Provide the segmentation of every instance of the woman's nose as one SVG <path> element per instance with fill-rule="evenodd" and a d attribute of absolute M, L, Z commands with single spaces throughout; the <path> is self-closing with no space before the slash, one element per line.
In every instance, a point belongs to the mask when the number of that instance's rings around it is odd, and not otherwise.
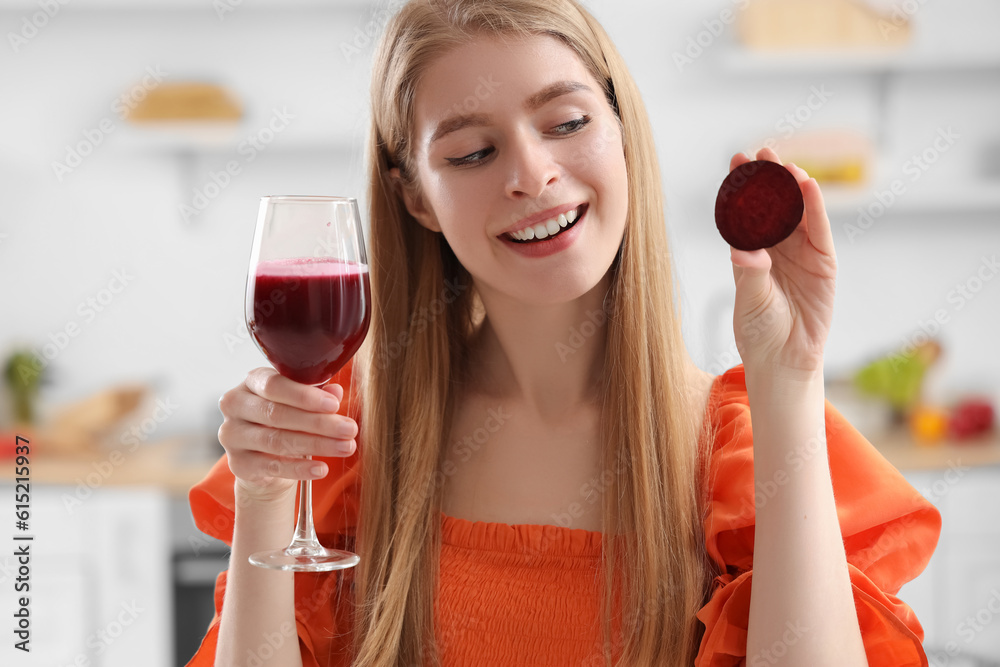
<path fill-rule="evenodd" d="M 541 138 L 523 133 L 510 142 L 508 149 L 508 174 L 506 187 L 508 196 L 536 198 L 557 181 L 560 175 L 560 168 L 553 154 L 545 145 Z"/>

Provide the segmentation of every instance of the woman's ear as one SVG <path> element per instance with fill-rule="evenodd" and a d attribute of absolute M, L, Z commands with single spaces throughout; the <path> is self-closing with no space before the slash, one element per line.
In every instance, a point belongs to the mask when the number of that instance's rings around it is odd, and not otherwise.
<path fill-rule="evenodd" d="M 433 212 L 425 206 L 423 199 L 419 194 L 406 187 L 401 177 L 399 167 L 391 167 L 388 172 L 396 193 L 402 196 L 405 205 L 410 214 L 424 227 L 431 231 L 441 232 L 441 228 Z"/>

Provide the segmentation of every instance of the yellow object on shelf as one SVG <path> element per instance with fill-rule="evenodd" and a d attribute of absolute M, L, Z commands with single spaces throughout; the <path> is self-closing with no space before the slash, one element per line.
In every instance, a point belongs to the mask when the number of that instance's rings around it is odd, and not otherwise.
<path fill-rule="evenodd" d="M 752 0 L 740 14 L 738 24 L 740 37 L 748 48 L 763 50 L 798 50 L 899 47 L 910 42 L 911 28 L 909 18 L 899 10 L 885 15 L 861 0 Z"/>
<path fill-rule="evenodd" d="M 774 139 L 769 143 L 784 162 L 792 162 L 806 171 L 808 175 L 822 184 L 861 185 L 868 180 L 874 153 L 872 141 L 862 132 L 846 128 L 840 129 L 836 128 L 792 131 L 795 118 L 790 114 L 784 121 L 785 137 Z"/>
<path fill-rule="evenodd" d="M 187 122 L 192 121 L 235 122 L 241 119 L 243 112 L 239 103 L 220 85 L 196 82 L 164 82 L 149 91 L 145 98 L 128 112 L 127 118 L 130 122 L 139 123 Z"/>

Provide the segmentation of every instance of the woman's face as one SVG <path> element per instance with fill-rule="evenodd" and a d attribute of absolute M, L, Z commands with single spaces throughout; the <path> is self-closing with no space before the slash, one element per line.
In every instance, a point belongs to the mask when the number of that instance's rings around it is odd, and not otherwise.
<path fill-rule="evenodd" d="M 620 129 L 601 87 L 570 48 L 550 35 L 502 42 L 488 37 L 459 47 L 434 61 L 419 83 L 415 98 L 414 165 L 422 197 L 406 196 L 408 209 L 425 228 L 441 232 L 460 261 L 473 277 L 480 293 L 498 292 L 530 304 L 553 304 L 575 299 L 595 287 L 608 270 L 623 238 L 627 211 L 627 177 Z M 510 234 L 531 226 L 534 241 L 518 243 Z M 560 227 L 559 213 L 582 213 L 575 222 Z"/>

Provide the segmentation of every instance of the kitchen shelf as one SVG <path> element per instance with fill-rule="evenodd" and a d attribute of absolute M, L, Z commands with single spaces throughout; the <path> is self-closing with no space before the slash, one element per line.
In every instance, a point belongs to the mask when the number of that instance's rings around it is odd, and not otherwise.
<path fill-rule="evenodd" d="M 1000 179 L 977 173 L 971 164 L 959 167 L 960 172 L 941 177 L 937 174 L 923 175 L 916 181 L 901 170 L 908 159 L 906 155 L 896 155 L 889 139 L 894 110 L 889 108 L 890 91 L 902 76 L 912 74 L 944 76 L 967 72 L 987 87 L 1000 72 L 1000 47 L 994 42 L 974 41 L 963 45 L 964 50 L 944 50 L 936 45 L 944 40 L 939 34 L 936 42 L 922 41 L 899 47 L 833 50 L 760 50 L 747 48 L 739 40 L 733 29 L 720 38 L 714 50 L 715 66 L 720 73 L 743 79 L 828 74 L 867 79 L 874 83 L 872 94 L 876 112 L 870 134 L 876 153 L 868 182 L 856 185 L 821 184 L 830 217 L 855 218 L 872 207 L 872 218 L 896 218 L 901 215 L 969 216 L 1000 213 Z M 887 207 L 877 199 L 876 193 L 889 191 L 896 180 L 901 180 L 906 189 Z M 714 203 L 714 193 L 706 193 L 706 198 Z"/>
<path fill-rule="evenodd" d="M 726 71 L 735 75 L 773 75 L 831 73 L 858 74 L 903 73 L 951 73 L 957 71 L 984 70 L 1000 70 L 1000 51 L 971 54 L 957 54 L 950 52 L 917 51 L 905 48 L 892 50 L 882 49 L 839 51 L 757 51 L 730 44 L 720 52 L 719 65 Z"/>
<path fill-rule="evenodd" d="M 131 10 L 138 11 L 194 11 L 215 13 L 212 3 L 205 0 L 75 0 L 64 7 L 60 2 L 60 10 L 75 11 Z M 221 3 L 231 7 L 235 11 L 262 9 L 321 9 L 337 11 L 346 10 L 359 10 L 372 8 L 371 0 L 220 0 Z M 0 9 L 0 13 L 27 13 L 32 14 L 40 10 L 37 0 L 8 0 Z"/>
<path fill-rule="evenodd" d="M 922 187 L 919 182 L 913 183 L 906 181 L 907 190 L 880 213 L 874 204 L 881 204 L 874 193 L 889 190 L 890 181 L 849 188 L 830 184 L 821 184 L 828 213 L 832 217 L 859 214 L 858 209 L 866 210 L 870 207 L 876 208 L 873 218 L 894 217 L 900 214 L 929 213 L 952 213 L 961 214 L 988 213 L 1000 211 L 1000 184 L 985 181 L 952 187 L 938 186 L 931 188 Z"/>
<path fill-rule="evenodd" d="M 238 160 L 243 159 L 238 152 L 241 146 L 251 147 L 247 139 L 267 127 L 267 118 L 250 119 L 234 123 L 188 122 L 145 124 L 141 125 L 122 123 L 111 136 L 111 143 L 121 152 L 162 153 L 180 155 L 200 155 L 222 157 L 229 155 Z M 334 133 L 335 127 L 331 127 L 329 132 L 321 133 L 291 128 L 274 137 L 272 143 L 260 144 L 264 147 L 257 153 L 264 154 L 271 153 L 336 152 L 359 149 L 364 145 L 362 133 L 354 134 L 344 131 Z M 339 123 L 336 127 L 344 127 L 346 123 Z"/>

